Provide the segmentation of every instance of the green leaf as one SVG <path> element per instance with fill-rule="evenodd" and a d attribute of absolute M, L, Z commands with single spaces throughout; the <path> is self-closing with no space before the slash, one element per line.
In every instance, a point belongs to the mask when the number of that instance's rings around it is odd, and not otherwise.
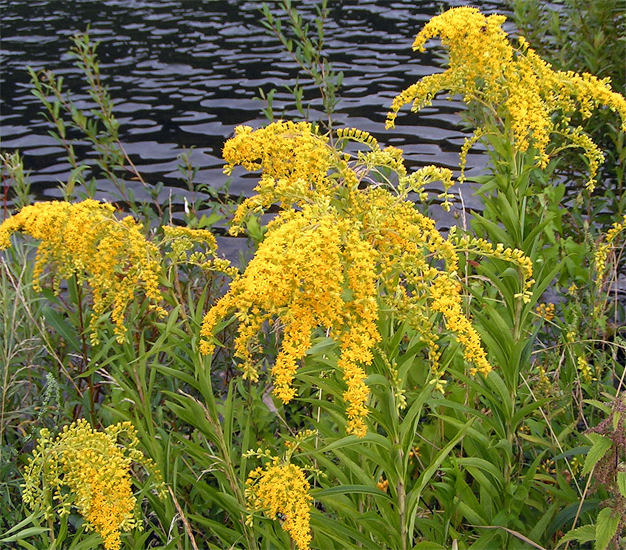
<path fill-rule="evenodd" d="M 543 398 L 536 401 L 534 401 L 523 407 L 514 414 L 511 422 L 512 426 L 516 427 L 527 417 L 535 410 L 541 407 L 551 399 Z"/>
<path fill-rule="evenodd" d="M 466 468 L 477 468 L 480 470 L 487 472 L 492 476 L 494 480 L 502 486 L 504 486 L 505 482 L 501 469 L 485 459 L 477 457 L 466 457 L 457 459 L 457 464 Z"/>
<path fill-rule="evenodd" d="M 606 550 L 611 540 L 616 535 L 620 520 L 620 514 L 608 507 L 601 510 L 597 517 L 596 530 L 596 543 L 594 547 L 595 550 Z"/>
<path fill-rule="evenodd" d="M 389 494 L 377 488 L 364 485 L 341 485 L 315 491 L 311 491 L 312 496 L 317 499 L 323 499 L 324 497 L 339 494 L 351 494 L 355 493 L 364 494 L 370 494 L 376 496 L 381 496 L 389 500 L 392 500 Z"/>
<path fill-rule="evenodd" d="M 21 534 L 28 530 L 23 528 L 32 523 L 37 523 L 36 519 L 41 518 L 44 514 L 37 512 L 32 512 L 29 516 L 13 527 L 1 535 L 0 536 L 6 537 L 11 534 L 17 532 L 17 536 L 28 536 Z M 9 539 L 5 538 L 0 540 L 0 542 L 10 542 Z M 40 528 L 43 530 L 39 532 L 49 531 L 49 528 Z M 18 540 L 11 537 L 9 537 L 13 540 Z"/>
<path fill-rule="evenodd" d="M 505 383 L 496 371 L 492 370 L 487 376 L 486 380 L 488 385 L 499 394 L 501 401 L 502 409 L 506 420 L 510 420 L 512 417 L 512 413 L 514 409 L 513 401 Z M 495 403 L 491 405 L 495 406 Z"/>
<path fill-rule="evenodd" d="M 567 450 L 561 453 L 553 458 L 554 461 L 564 458 L 567 458 L 571 456 L 575 456 L 586 455 L 591 447 L 587 446 L 579 446 Z"/>
<path fill-rule="evenodd" d="M 407 450 L 412 443 L 415 436 L 417 423 L 419 422 L 424 404 L 427 398 L 430 397 L 433 387 L 432 385 L 428 384 L 420 393 L 417 399 L 414 400 L 401 423 L 400 430 L 400 437 L 403 449 Z M 408 452 L 407 454 L 407 461 L 408 459 Z"/>
<path fill-rule="evenodd" d="M 563 544 L 569 541 L 576 541 L 582 543 L 595 541 L 596 537 L 596 526 L 593 524 L 589 524 L 575 529 L 565 534 L 559 541 L 557 548 Z"/>
<path fill-rule="evenodd" d="M 576 517 L 585 512 L 594 510 L 598 508 L 601 502 L 599 499 L 585 499 L 582 503 L 578 502 L 574 502 L 566 507 L 556 516 L 549 529 L 547 535 L 548 537 L 552 537 L 557 530 L 564 530 L 566 525 Z"/>
<path fill-rule="evenodd" d="M 0 542 L 5 542 L 5 543 L 18 541 L 21 539 L 40 534 L 49 531 L 49 528 L 45 527 L 31 527 L 22 530 L 16 534 L 5 538 L 0 540 Z"/>
<path fill-rule="evenodd" d="M 311 516 L 311 526 L 314 533 L 322 532 L 328 537 L 336 541 L 341 544 L 341 548 L 357 548 L 352 541 L 357 541 L 361 548 L 376 550 L 380 547 L 364 535 L 364 534 L 344 523 L 328 517 L 314 510 Z"/>
<path fill-rule="evenodd" d="M 78 339 L 78 336 L 71 324 L 61 313 L 48 306 L 44 306 L 41 310 L 47 324 L 57 332 L 70 347 L 74 351 L 78 351 L 80 348 L 80 343 Z"/>
<path fill-rule="evenodd" d="M 612 443 L 611 439 L 608 438 L 599 434 L 591 433 L 586 435 L 592 442 L 592 446 L 585 459 L 584 468 L 583 466 L 582 475 L 584 476 L 590 473 L 600 459 L 602 459 L 610 447 Z"/>
<path fill-rule="evenodd" d="M 610 406 L 605 403 L 602 402 L 594 399 L 588 399 L 583 401 L 586 403 L 590 404 L 604 412 L 607 416 L 611 414 L 612 411 Z"/>
<path fill-rule="evenodd" d="M 384 448 L 389 452 L 391 451 L 391 443 L 384 437 L 378 434 L 368 433 L 364 437 L 360 438 L 354 435 L 347 436 L 333 442 L 317 451 L 319 453 L 332 451 L 336 449 L 340 449 L 348 446 L 357 445 L 369 442 L 380 446 Z"/>
<path fill-rule="evenodd" d="M 417 508 L 422 492 L 441 465 L 444 460 L 450 453 L 457 444 L 466 434 L 473 424 L 475 419 L 472 418 L 464 425 L 444 448 L 440 450 L 432 460 L 429 466 L 422 473 L 418 479 L 414 487 L 407 495 L 407 506 L 406 506 L 408 517 L 410 518 L 408 532 L 412 534 L 414 529 L 417 518 Z"/>
<path fill-rule="evenodd" d="M 550 507 L 548 511 L 544 513 L 542 517 L 533 528 L 533 529 L 528 535 L 531 540 L 539 540 L 543 538 L 546 532 L 549 523 L 553 517 L 559 507 L 559 503 L 555 502 Z"/>

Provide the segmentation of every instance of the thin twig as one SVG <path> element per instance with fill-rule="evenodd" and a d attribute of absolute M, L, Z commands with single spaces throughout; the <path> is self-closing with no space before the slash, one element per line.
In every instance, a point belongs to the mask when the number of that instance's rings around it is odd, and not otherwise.
<path fill-rule="evenodd" d="M 186 532 L 194 549 L 195 550 L 199 550 L 194 537 L 190 526 L 179 503 L 174 494 L 174 493 L 168 485 L 168 490 L 179 515 L 183 523 Z"/>

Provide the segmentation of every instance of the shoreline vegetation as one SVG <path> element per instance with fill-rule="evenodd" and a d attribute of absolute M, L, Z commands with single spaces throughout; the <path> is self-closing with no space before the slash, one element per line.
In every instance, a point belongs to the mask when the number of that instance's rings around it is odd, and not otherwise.
<path fill-rule="evenodd" d="M 322 0 L 309 22 L 289 0 L 263 7 L 263 24 L 320 92 L 324 119 L 308 121 L 302 86 L 290 89 L 301 120 L 274 120 L 273 91 L 260 90 L 269 124 L 257 129 L 240 125 L 224 145 L 225 174 L 244 170 L 259 175 L 254 196 L 241 201 L 213 189 L 209 203 L 186 204 L 184 220 L 176 223 L 125 152 L 111 98 L 101 76 L 96 48 L 87 33 L 74 36 L 71 53 L 89 85 L 90 110 L 79 109 L 58 75 L 30 70 L 34 92 L 72 168 L 59 201 L 33 203 L 19 153 L 2 153 L 2 178 L 14 205 L 0 225 L 0 503 L 0 544 L 33 550 L 246 549 L 538 550 L 567 549 L 617 550 L 626 544 L 626 355 L 624 286 L 626 107 L 620 64 L 605 49 L 607 36 L 624 43 L 626 10 L 609 1 L 563 0 L 563 12 L 551 18 L 536 0 L 510 0 L 518 36 L 503 31 L 504 16 L 462 6 L 432 17 L 412 43 L 416 55 L 438 43 L 446 55 L 445 69 L 401 90 L 389 107 L 387 129 L 442 94 L 463 98 L 463 123 L 474 130 L 462 147 L 458 173 L 434 165 L 410 170 L 399 147 L 386 146 L 361 129 L 339 127 L 333 116 L 344 79 L 325 56 L 324 26 L 329 6 Z M 437 229 L 432 212 L 450 207 L 470 180 L 483 207 L 444 235 Z M 254 253 L 238 267 L 220 255 L 213 227 L 227 213 L 231 235 L 245 234 Z M 465 176 L 465 157 L 479 143 L 490 160 L 480 176 Z M 118 191 L 111 204 L 94 200 L 96 175 L 108 178 Z M 76 154 L 77 137 L 91 146 L 97 160 L 88 165 Z M 180 175 L 194 190 L 194 165 L 183 155 Z M 153 201 L 137 202 L 127 182 L 143 184 Z M 615 25 L 585 35 L 584 21 Z M 443 190 L 436 198 L 425 190 L 434 182 Z M 554 44 L 572 49 L 567 57 Z"/>

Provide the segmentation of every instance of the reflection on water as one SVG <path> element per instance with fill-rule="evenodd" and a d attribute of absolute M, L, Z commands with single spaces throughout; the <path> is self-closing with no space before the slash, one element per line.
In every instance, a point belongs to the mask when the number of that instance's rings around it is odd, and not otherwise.
<path fill-rule="evenodd" d="M 185 195 L 186 186 L 177 176 L 177 155 L 193 145 L 192 162 L 199 167 L 196 182 L 218 187 L 226 182 L 220 158 L 223 142 L 237 124 L 262 125 L 261 103 L 253 99 L 260 89 L 277 88 L 275 111 L 287 118 L 297 116 L 285 87 L 294 84 L 298 70 L 259 23 L 261 2 L 238 0 L 0 0 L 2 16 L 0 121 L 3 151 L 21 150 L 38 199 L 58 196 L 55 184 L 67 177 L 68 165 L 63 162 L 63 149 L 47 134 L 49 128 L 40 113 L 38 101 L 32 96 L 26 66 L 51 69 L 65 78 L 66 87 L 79 92 L 78 98 L 88 105 L 85 88 L 67 53 L 70 35 L 89 28 L 91 37 L 100 42 L 98 52 L 109 91 L 114 99 L 123 144 L 148 182 L 165 182 L 164 192 Z M 460 104 L 441 98 L 418 114 L 402 113 L 394 131 L 384 131 L 384 117 L 393 97 L 412 82 L 438 69 L 432 57 L 410 51 L 413 37 L 430 17 L 447 7 L 470 4 L 464 1 L 433 2 L 416 0 L 330 0 L 331 16 L 327 26 L 327 53 L 337 69 L 346 73 L 337 116 L 340 125 L 355 126 L 373 133 L 381 142 L 403 148 L 411 165 L 435 164 L 455 168 L 463 136 L 457 124 Z M 255 179 L 237 174 L 230 191 L 250 195 Z M 320 116 L 321 101 L 311 101 L 311 117 Z M 477 154 L 469 157 L 469 166 L 479 166 L 483 160 Z M 485 10 L 502 8 L 501 2 L 482 3 Z M 98 190 L 103 197 L 112 190 L 102 181 Z M 466 206 L 472 206 L 470 192 L 465 192 Z M 305 9 L 311 13 L 313 2 L 304 1 Z M 309 87 L 307 94 L 314 99 L 315 90 Z"/>

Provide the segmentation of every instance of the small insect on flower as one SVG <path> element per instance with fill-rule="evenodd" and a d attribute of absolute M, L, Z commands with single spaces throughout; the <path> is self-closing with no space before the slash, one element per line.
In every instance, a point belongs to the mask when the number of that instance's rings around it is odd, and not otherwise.
<path fill-rule="evenodd" d="M 261 511 L 267 517 L 271 519 L 278 519 L 283 530 L 288 533 L 297 546 L 299 550 L 308 550 L 311 539 L 310 524 L 310 511 L 312 499 L 309 493 L 310 487 L 302 469 L 295 465 L 288 462 L 282 462 L 278 457 L 274 457 L 264 468 L 260 467 L 250 472 L 246 485 L 246 497 L 248 510 L 252 512 Z"/>

